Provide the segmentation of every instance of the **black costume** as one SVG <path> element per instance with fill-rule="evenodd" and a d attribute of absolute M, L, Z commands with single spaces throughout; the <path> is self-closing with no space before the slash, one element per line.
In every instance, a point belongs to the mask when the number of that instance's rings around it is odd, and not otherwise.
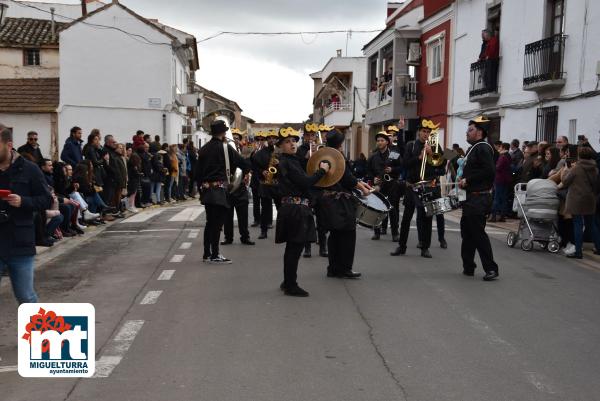
<path fill-rule="evenodd" d="M 404 160 L 404 165 L 407 172 L 407 191 L 404 200 L 404 208 L 400 231 L 399 246 L 399 254 L 403 254 L 406 250 L 406 246 L 412 218 L 416 208 L 417 214 L 417 226 L 418 238 L 422 248 L 422 254 L 427 251 L 431 244 L 432 224 L 432 216 L 427 216 L 423 205 L 415 189 L 414 185 L 421 180 L 420 173 L 422 161 L 419 157 L 423 152 L 425 144 L 418 139 L 408 143 L 406 149 Z M 426 162 L 424 180 L 429 181 L 435 180 L 438 176 L 435 168 Z M 439 188 L 429 188 L 429 190 L 439 191 Z M 440 197 L 438 193 L 435 197 Z"/>
<path fill-rule="evenodd" d="M 327 248 L 327 231 L 323 228 L 315 210 L 317 233 L 317 241 L 319 245 L 319 252 L 320 256 L 327 256 L 328 251 Z M 306 142 L 298 147 L 296 154 L 304 171 L 305 171 L 308 163 L 307 155 L 310 155 L 310 144 Z M 321 195 L 322 197 L 322 190 L 317 187 L 312 187 L 310 190 L 310 199 L 312 205 L 316 205 Z M 311 254 L 311 243 L 307 242 L 305 245 L 305 256 L 309 257 Z"/>
<path fill-rule="evenodd" d="M 315 225 L 309 199 L 310 195 L 309 189 L 325 175 L 325 171 L 320 169 L 312 176 L 307 176 L 296 155 L 282 154 L 278 166 L 279 189 L 281 196 L 281 204 L 277 217 L 275 243 L 286 243 L 284 258 L 284 279 L 283 288 L 288 289 L 296 287 L 298 261 L 305 243 L 316 242 Z"/>
<path fill-rule="evenodd" d="M 258 166 L 254 163 L 252 163 L 252 174 L 250 182 L 250 188 L 252 193 L 253 205 L 253 227 L 260 225 L 261 217 L 261 205 L 259 188 L 260 186 L 260 180 L 259 178 L 262 174 L 262 172 L 258 170 Z M 250 160 L 253 161 L 254 157 L 258 150 L 254 150 L 250 156 Z"/>
<path fill-rule="evenodd" d="M 498 272 L 498 266 L 493 259 L 493 254 L 489 238 L 485 232 L 486 216 L 490 213 L 492 204 L 492 188 L 494 183 L 495 173 L 494 154 L 492 146 L 487 143 L 485 139 L 481 139 L 468 149 L 466 154 L 462 178 L 466 179 L 467 185 L 465 189 L 467 194 L 466 201 L 462 204 L 463 210 L 460 224 L 462 241 L 461 250 L 464 273 L 471 276 L 476 266 L 474 259 L 476 250 L 480 255 L 482 266 L 486 273 Z"/>
<path fill-rule="evenodd" d="M 245 244 L 252 245 L 248 228 L 248 217 L 249 195 L 249 191 L 244 182 L 242 182 L 239 188 L 229 196 L 230 206 L 224 225 L 224 244 L 233 242 L 234 234 L 234 211 L 237 215 L 238 221 L 238 229 L 241 242 Z"/>
<path fill-rule="evenodd" d="M 352 273 L 356 241 L 356 204 L 351 191 L 356 187 L 358 180 L 353 176 L 348 162 L 346 162 L 344 174 L 339 182 L 324 189 L 323 196 L 318 200 L 317 215 L 325 229 L 329 231 L 328 248 L 328 254 L 329 264 L 327 268 L 327 276 L 332 277 L 359 277 L 358 273 Z"/>
<path fill-rule="evenodd" d="M 194 174 L 201 192 L 201 201 L 206 211 L 206 224 L 204 232 L 204 259 L 219 259 L 219 242 L 220 232 L 231 207 L 227 186 L 227 179 L 225 165 L 225 157 L 223 141 L 214 136 L 210 141 L 201 148 L 198 154 L 198 160 Z M 233 147 L 227 145 L 230 163 L 230 171 L 240 168 L 246 175 L 249 171 L 249 167 L 245 161 Z"/>
<path fill-rule="evenodd" d="M 272 154 L 274 151 L 274 146 L 270 145 L 265 147 L 254 154 L 251 160 L 254 172 L 259 178 L 259 193 L 261 205 L 261 216 L 260 220 L 261 234 L 260 239 L 266 238 L 268 228 L 273 224 L 273 214 L 272 210 L 273 204 L 274 202 L 278 210 L 280 203 L 280 197 L 277 190 L 277 179 L 275 179 L 271 185 L 265 183 L 265 179 L 263 172 L 268 170 Z"/>
<path fill-rule="evenodd" d="M 379 178 L 380 182 L 380 192 L 386 196 L 392 207 L 389 213 L 390 226 L 393 237 L 398 237 L 399 211 L 399 204 L 401 196 L 403 195 L 399 181 L 402 170 L 402 156 L 399 149 L 395 146 L 389 146 L 382 152 L 378 149 L 374 151 L 368 160 L 368 174 L 371 179 Z M 376 227 L 374 239 L 378 239 L 381 229 Z M 382 224 L 383 228 L 387 227 L 387 216 Z M 391 167 L 391 172 L 387 173 L 384 171 L 386 167 Z M 389 174 L 390 182 L 384 179 L 385 174 Z"/>

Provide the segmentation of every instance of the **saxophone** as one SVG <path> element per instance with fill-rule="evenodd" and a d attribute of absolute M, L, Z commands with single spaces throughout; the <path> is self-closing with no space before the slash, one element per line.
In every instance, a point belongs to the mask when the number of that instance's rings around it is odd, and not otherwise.
<path fill-rule="evenodd" d="M 264 184 L 267 185 L 273 185 L 275 176 L 276 175 L 278 171 L 276 167 L 274 166 L 277 166 L 279 162 L 277 155 L 275 151 L 273 151 L 271 155 L 271 157 L 269 161 L 269 166 L 268 166 Z"/>

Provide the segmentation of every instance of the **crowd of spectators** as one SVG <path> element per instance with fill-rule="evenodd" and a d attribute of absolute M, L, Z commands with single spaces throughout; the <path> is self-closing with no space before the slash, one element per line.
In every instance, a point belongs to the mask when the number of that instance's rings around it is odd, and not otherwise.
<path fill-rule="evenodd" d="M 133 137 L 130 143 L 118 143 L 113 135 L 102 135 L 98 129 L 91 130 L 84 144 L 82 128 L 73 126 L 60 154 L 60 161 L 53 161 L 43 156 L 38 143 L 38 134 L 32 131 L 27 134 L 27 143 L 17 149 L 19 154 L 39 166 L 52 197 L 51 208 L 35 215 L 36 246 L 51 246 L 62 238 L 83 235 L 88 225 L 99 225 L 124 217 L 126 212 L 136 213 L 142 208 L 185 200 L 198 194 L 193 178 L 193 168 L 197 160 L 197 151 L 193 142 L 186 139 L 180 144 L 162 143 L 158 134 L 151 142 L 151 137 L 140 130 Z"/>

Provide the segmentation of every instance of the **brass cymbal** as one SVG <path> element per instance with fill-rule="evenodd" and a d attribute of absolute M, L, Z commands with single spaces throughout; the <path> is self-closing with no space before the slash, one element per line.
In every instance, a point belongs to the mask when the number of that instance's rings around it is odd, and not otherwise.
<path fill-rule="evenodd" d="M 308 161 L 307 166 L 307 173 L 312 176 L 318 169 L 321 161 L 328 161 L 331 167 L 328 173 L 317 182 L 314 186 L 323 187 L 328 187 L 337 183 L 343 176 L 345 168 L 345 158 L 338 150 L 328 147 L 323 147 L 313 153 L 313 154 Z"/>

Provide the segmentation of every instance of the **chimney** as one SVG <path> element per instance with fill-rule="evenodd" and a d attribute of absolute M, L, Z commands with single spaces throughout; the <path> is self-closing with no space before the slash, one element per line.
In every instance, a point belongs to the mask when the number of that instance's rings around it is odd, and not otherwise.
<path fill-rule="evenodd" d="M 4 3 L 0 3 L 0 26 L 4 25 L 3 24 L 7 13 L 8 5 Z"/>
<path fill-rule="evenodd" d="M 342 57 L 342 49 L 338 49 L 336 50 L 337 56 L 338 57 Z"/>
<path fill-rule="evenodd" d="M 52 42 L 55 42 L 56 37 L 55 22 L 54 16 L 55 10 L 54 6 L 50 8 L 51 16 L 51 36 Z"/>
<path fill-rule="evenodd" d="M 85 0 L 81 0 L 81 4 L 82 14 L 83 17 L 87 16 L 87 1 Z"/>

